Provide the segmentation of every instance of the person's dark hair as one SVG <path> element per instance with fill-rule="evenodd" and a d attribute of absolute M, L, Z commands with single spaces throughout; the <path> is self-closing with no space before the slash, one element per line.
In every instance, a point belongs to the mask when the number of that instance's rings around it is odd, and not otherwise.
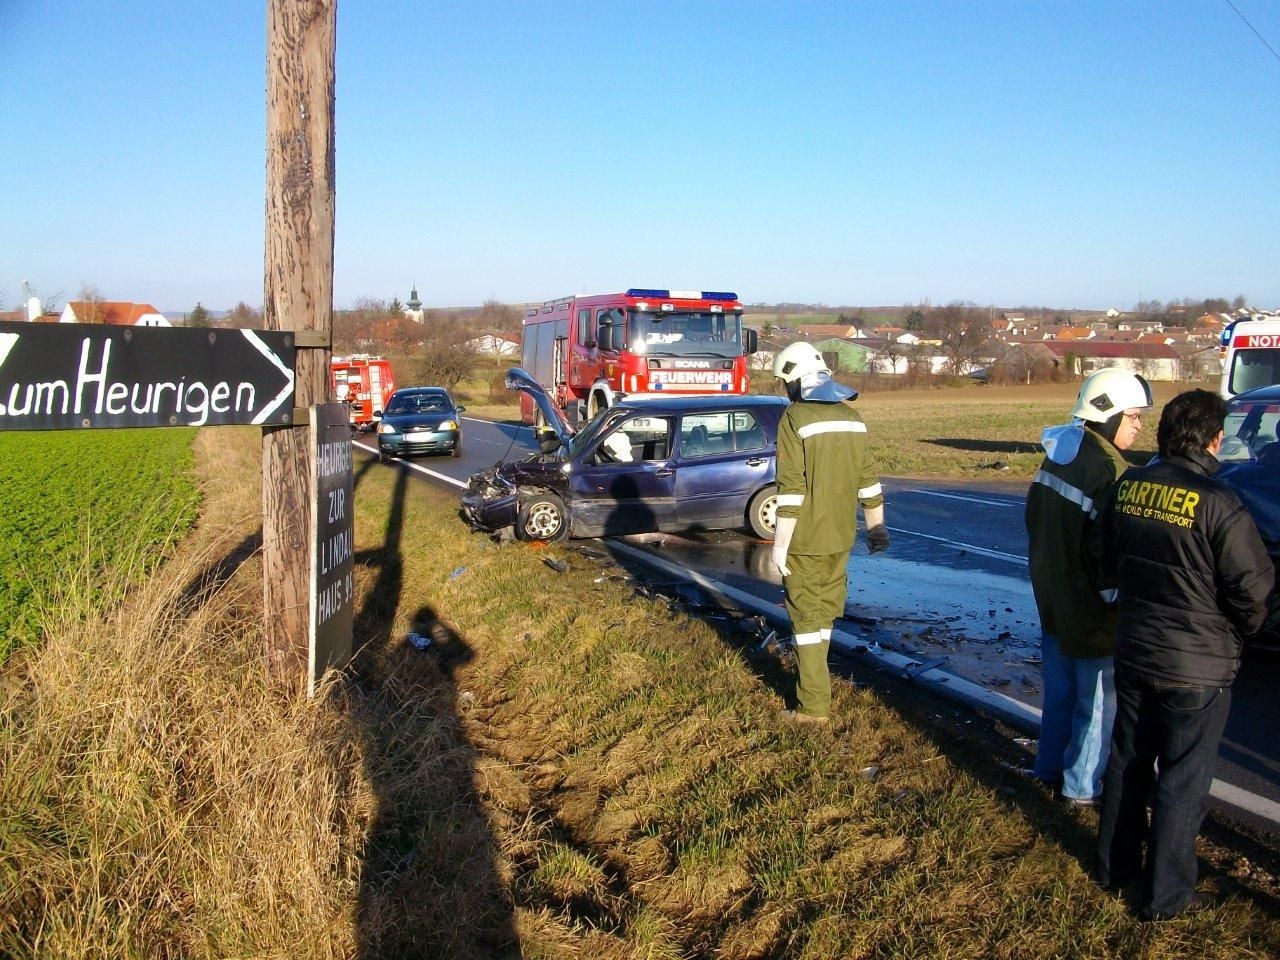
<path fill-rule="evenodd" d="M 1216 394 L 1202 389 L 1195 389 L 1178 395 L 1165 406 L 1162 412 L 1157 431 L 1157 440 L 1161 458 L 1186 457 L 1193 452 L 1203 452 L 1222 429 L 1227 410 L 1227 403 Z"/>

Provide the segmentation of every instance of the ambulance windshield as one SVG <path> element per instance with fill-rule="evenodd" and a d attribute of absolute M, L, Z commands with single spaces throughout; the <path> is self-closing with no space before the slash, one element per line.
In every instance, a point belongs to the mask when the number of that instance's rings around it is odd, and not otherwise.
<path fill-rule="evenodd" d="M 708 312 L 651 312 L 633 311 L 628 314 L 629 326 L 628 341 L 636 352 L 659 356 L 697 356 L 736 357 L 742 354 L 742 323 L 740 315 Z"/>
<path fill-rule="evenodd" d="M 1229 359 L 1230 365 L 1229 391 L 1232 395 L 1241 393 L 1259 387 L 1280 383 L 1280 348 L 1248 348 L 1233 350 Z"/>

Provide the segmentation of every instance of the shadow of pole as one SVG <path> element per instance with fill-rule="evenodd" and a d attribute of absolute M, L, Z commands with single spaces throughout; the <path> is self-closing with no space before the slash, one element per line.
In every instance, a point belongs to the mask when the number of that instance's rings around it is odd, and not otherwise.
<path fill-rule="evenodd" d="M 391 634 L 404 589 L 403 529 L 409 472 L 398 470 L 383 541 L 380 547 L 356 553 L 355 563 L 376 567 L 378 574 L 353 622 L 356 651 L 343 693 L 373 799 L 362 852 L 357 911 L 357 956 L 363 960 L 409 957 L 456 958 L 521 956 L 512 903 L 497 873 L 498 845 L 475 790 L 476 756 L 458 712 L 469 705 L 469 696 L 458 692 L 454 673 L 475 656 L 469 644 L 425 605 L 416 610 L 412 629 L 431 640 L 422 650 Z"/>

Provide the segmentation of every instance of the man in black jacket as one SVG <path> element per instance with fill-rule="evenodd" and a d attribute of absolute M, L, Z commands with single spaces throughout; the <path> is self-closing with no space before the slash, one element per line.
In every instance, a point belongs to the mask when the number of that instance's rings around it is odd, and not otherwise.
<path fill-rule="evenodd" d="M 1164 409 L 1157 432 L 1160 458 L 1146 467 L 1128 470 L 1114 487 L 1103 512 L 1104 582 L 1114 584 L 1117 609 L 1115 668 L 1117 712 L 1111 753 L 1105 776 L 1098 846 L 1098 877 L 1104 886 L 1116 888 L 1142 877 L 1139 910 L 1144 919 L 1161 920 L 1199 909 L 1205 903 L 1196 896 L 1195 840 L 1205 812 L 1218 749 L 1230 705 L 1230 689 L 1239 668 L 1242 640 L 1262 626 L 1274 580 L 1273 567 L 1250 517 L 1233 491 L 1214 477 L 1226 405 L 1217 395 L 1196 389 L 1176 396 Z M 1145 805 L 1153 782 L 1155 787 L 1149 828 Z M 1145 869 L 1142 862 L 1142 841 L 1147 843 Z"/>

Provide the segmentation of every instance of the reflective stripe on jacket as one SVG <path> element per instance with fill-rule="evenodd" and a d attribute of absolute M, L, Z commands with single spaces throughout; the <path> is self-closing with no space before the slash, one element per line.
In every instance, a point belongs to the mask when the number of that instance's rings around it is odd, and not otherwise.
<path fill-rule="evenodd" d="M 1061 652 L 1071 657 L 1094 658 L 1113 654 L 1115 613 L 1102 596 L 1102 557 L 1098 510 L 1107 492 L 1126 466 L 1119 449 L 1095 432 L 1085 428 L 1073 460 L 1060 464 L 1047 456 L 1028 490 L 1025 513 L 1028 536 L 1030 577 L 1043 631 L 1058 637 Z"/>
<path fill-rule="evenodd" d="M 790 404 L 778 425 L 777 448 L 778 517 L 798 519 L 789 552 L 804 555 L 823 555 L 850 551 L 855 539 L 857 504 L 870 508 L 883 504 L 882 489 L 870 453 L 866 427 L 851 402 L 830 403 L 801 401 Z"/>

